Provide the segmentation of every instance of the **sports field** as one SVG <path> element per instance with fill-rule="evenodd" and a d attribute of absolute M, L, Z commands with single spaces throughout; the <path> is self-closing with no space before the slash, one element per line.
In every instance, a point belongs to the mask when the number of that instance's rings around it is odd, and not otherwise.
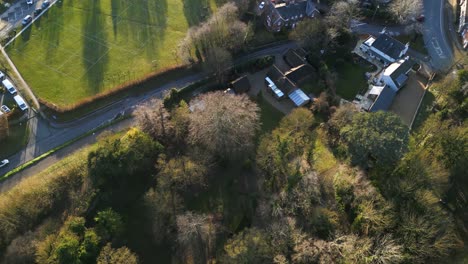
<path fill-rule="evenodd" d="M 11 58 L 25 79 L 39 98 L 60 106 L 69 106 L 85 98 L 113 88 L 122 83 L 145 75 L 151 72 L 180 64 L 175 55 L 179 41 L 184 38 L 188 27 L 196 24 L 210 14 L 210 0 L 63 0 L 58 2 L 27 30 L 6 48 Z"/>

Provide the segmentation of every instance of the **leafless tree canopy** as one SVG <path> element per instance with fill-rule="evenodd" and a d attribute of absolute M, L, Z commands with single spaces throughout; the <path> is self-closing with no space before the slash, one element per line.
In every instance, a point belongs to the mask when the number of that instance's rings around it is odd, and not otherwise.
<path fill-rule="evenodd" d="M 359 0 L 343 0 L 334 3 L 331 8 L 329 13 L 326 19 L 327 24 L 329 28 L 333 28 L 341 30 L 348 30 L 351 20 L 360 18 L 359 4 Z"/>
<path fill-rule="evenodd" d="M 212 154 L 227 157 L 243 153 L 253 147 L 255 135 L 260 126 L 259 117 L 259 110 L 258 106 L 244 95 L 236 95 L 226 94 L 222 92 L 215 92 L 202 95 L 194 100 L 192 104 L 193 108 L 193 112 L 190 116 L 190 139 L 192 143 L 202 146 Z"/>
<path fill-rule="evenodd" d="M 179 45 L 179 54 L 182 59 L 188 61 L 193 61 L 196 55 L 198 60 L 205 61 L 211 55 L 210 52 L 213 47 L 218 47 L 230 51 L 235 51 L 241 48 L 247 34 L 248 26 L 239 20 L 238 15 L 238 8 L 234 3 L 228 2 L 217 10 L 207 21 L 196 27 L 192 27 L 188 32 L 184 40 Z"/>
<path fill-rule="evenodd" d="M 170 116 L 168 112 L 164 107 L 163 102 L 159 99 L 152 99 L 149 103 L 139 106 L 134 115 L 136 119 L 138 127 L 143 131 L 147 133 L 155 139 L 162 143 L 168 140 L 171 135 L 173 131 L 173 127 L 170 121 Z"/>
<path fill-rule="evenodd" d="M 421 0 L 393 0 L 391 4 L 390 5 L 390 11 L 393 15 L 400 23 L 405 24 L 409 23 L 422 13 L 423 6 Z"/>

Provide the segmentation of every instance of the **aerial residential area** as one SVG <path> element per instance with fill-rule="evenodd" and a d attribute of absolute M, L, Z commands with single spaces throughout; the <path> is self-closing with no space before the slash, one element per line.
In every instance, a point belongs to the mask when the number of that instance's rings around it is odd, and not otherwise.
<path fill-rule="evenodd" d="M 468 0 L 59 0 L 0 0 L 0 263 L 126 264 L 149 263 L 274 263 L 279 264 L 334 263 L 461 263 L 468 263 L 468 79 Z"/>

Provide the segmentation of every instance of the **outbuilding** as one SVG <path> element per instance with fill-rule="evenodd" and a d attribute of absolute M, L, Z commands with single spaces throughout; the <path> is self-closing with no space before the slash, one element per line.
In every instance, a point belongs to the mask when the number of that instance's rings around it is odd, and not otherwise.
<path fill-rule="evenodd" d="M 303 106 L 310 102 L 310 98 L 300 89 L 296 89 L 287 96 L 293 101 L 293 103 L 298 107 Z"/>

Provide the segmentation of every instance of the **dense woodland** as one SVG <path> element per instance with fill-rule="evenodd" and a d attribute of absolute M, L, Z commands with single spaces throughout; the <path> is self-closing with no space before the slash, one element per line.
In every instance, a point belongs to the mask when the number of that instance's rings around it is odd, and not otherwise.
<path fill-rule="evenodd" d="M 83 149 L 32 177 L 26 179 L 7 192 L 0 194 L 0 260 L 4 263 L 319 263 L 462 263 L 467 260 L 466 245 L 468 241 L 468 182 L 466 175 L 468 161 L 467 94 L 468 72 L 463 70 L 443 78 L 433 85 L 434 103 L 422 106 L 425 116 L 411 133 L 398 116 L 388 112 L 367 113 L 358 111 L 351 105 L 337 106 L 333 74 L 324 68 L 322 76 L 327 89 L 309 108 L 299 108 L 286 115 L 272 131 L 261 130 L 261 112 L 256 102 L 247 96 L 212 92 L 200 95 L 187 102 L 178 98 L 156 99 L 134 111 L 136 126 L 120 133 L 102 135 L 97 144 Z M 340 27 L 338 17 L 352 18 L 354 14 L 336 8 L 325 22 L 301 23 L 291 36 L 311 52 L 326 47 L 339 53 L 349 34 Z M 215 52 L 225 55 L 238 48 L 236 43 L 225 47 L 227 37 L 207 42 L 208 26 L 201 26 L 188 35 L 184 48 L 193 45 L 199 47 L 194 59 L 210 61 L 212 43 L 224 47 Z M 238 12 L 229 3 L 222 12 Z M 321 39 L 307 38 L 308 33 L 325 36 Z M 244 25 L 236 24 L 239 32 L 246 33 Z M 326 27 L 328 21 L 336 21 L 336 27 Z M 225 24 L 211 22 L 217 26 Z"/>

